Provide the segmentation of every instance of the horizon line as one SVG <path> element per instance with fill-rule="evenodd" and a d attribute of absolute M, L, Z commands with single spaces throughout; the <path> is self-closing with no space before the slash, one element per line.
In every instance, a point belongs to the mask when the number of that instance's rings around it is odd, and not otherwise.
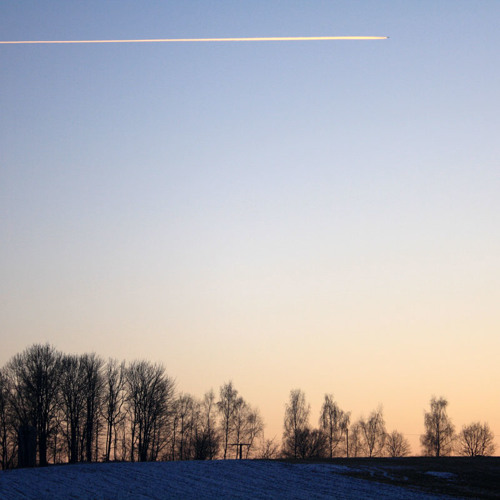
<path fill-rule="evenodd" d="M 126 39 L 104 40 L 31 40 L 9 41 L 0 41 L 0 44 L 76 44 L 99 43 L 168 43 L 191 42 L 240 42 L 263 41 L 316 41 L 339 40 L 373 40 L 388 39 L 388 36 L 309 36 L 303 37 L 298 36 L 294 37 L 242 37 L 220 38 L 177 38 L 155 39 Z"/>

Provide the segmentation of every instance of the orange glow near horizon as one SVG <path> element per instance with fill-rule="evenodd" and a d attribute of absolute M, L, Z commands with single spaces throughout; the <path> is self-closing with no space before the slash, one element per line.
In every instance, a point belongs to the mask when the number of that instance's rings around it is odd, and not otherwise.
<path fill-rule="evenodd" d="M 97 43 L 154 43 L 197 42 L 241 42 L 264 41 L 311 41 L 346 40 L 374 40 L 387 39 L 387 36 L 312 36 L 308 37 L 249 37 L 227 38 L 190 38 L 168 39 L 128 39 L 106 40 L 61 40 L 39 41 L 0 41 L 0 44 L 74 44 Z"/>

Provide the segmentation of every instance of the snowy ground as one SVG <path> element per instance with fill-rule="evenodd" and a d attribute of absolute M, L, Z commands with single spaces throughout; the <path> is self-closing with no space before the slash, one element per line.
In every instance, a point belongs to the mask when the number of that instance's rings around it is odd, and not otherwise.
<path fill-rule="evenodd" d="M 161 499 L 169 498 L 188 499 L 216 498 L 221 499 L 330 499 L 334 498 L 343 499 L 416 499 L 447 498 L 439 495 L 430 495 L 418 490 L 355 478 L 344 475 L 350 469 L 345 466 L 326 463 L 312 464 L 297 464 L 269 461 L 231 461 L 226 461 L 87 464 L 54 466 L 43 468 L 0 471 L 0 496 L 1 500 L 18 499 Z"/>

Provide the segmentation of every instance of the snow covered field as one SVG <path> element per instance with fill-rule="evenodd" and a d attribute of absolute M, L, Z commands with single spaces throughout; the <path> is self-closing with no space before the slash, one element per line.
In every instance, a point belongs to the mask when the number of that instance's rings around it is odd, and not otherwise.
<path fill-rule="evenodd" d="M 18 499 L 161 499 L 169 498 L 188 499 L 216 498 L 221 499 L 275 499 L 279 498 L 294 499 L 379 499 L 383 498 L 402 499 L 414 499 L 447 498 L 439 495 L 432 496 L 416 490 L 354 478 L 344 475 L 350 469 L 345 466 L 326 463 L 314 464 L 295 464 L 273 461 L 225 461 L 85 464 L 53 466 L 44 468 L 0 471 L 0 496 L 1 500 Z"/>

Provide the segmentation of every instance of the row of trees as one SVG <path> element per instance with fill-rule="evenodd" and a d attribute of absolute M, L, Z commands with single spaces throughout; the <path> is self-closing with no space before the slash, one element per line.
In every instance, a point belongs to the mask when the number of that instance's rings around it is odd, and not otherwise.
<path fill-rule="evenodd" d="M 34 345 L 12 358 L 0 371 L 0 468 L 41 465 L 49 463 L 122 460 L 138 461 L 236 458 L 239 452 L 241 457 L 275 458 L 279 456 L 294 458 L 380 456 L 402 457 L 410 454 L 410 446 L 404 435 L 396 430 L 387 433 L 382 408 L 372 411 L 369 415 L 352 422 L 350 412 L 342 410 L 331 394 L 326 394 L 322 405 L 317 429 L 310 426 L 310 406 L 301 390 L 292 390 L 285 409 L 283 438 L 281 447 L 273 440 L 265 440 L 263 433 L 264 424 L 259 412 L 242 398 L 231 382 L 222 385 L 217 396 L 212 389 L 200 399 L 188 394 L 176 393 L 174 379 L 168 376 L 163 366 L 146 361 L 121 362 L 111 359 L 106 362 L 95 354 L 72 355 L 64 354 L 47 344 Z M 475 423 L 466 426 L 457 435 L 447 413 L 447 400 L 432 398 L 424 419 L 425 432 L 420 438 L 425 455 L 445 456 L 454 453 L 465 455 L 491 455 L 494 451 L 493 436 L 488 424 Z"/>
<path fill-rule="evenodd" d="M 331 394 L 326 394 L 321 408 L 318 428 L 312 428 L 309 423 L 310 406 L 306 401 L 305 395 L 300 389 L 291 391 L 285 411 L 282 455 L 297 459 L 322 458 L 338 456 L 349 457 L 366 456 L 370 457 L 381 456 L 399 457 L 408 456 L 411 451 L 410 444 L 403 434 L 395 430 L 387 433 L 382 408 L 372 411 L 367 418 L 362 417 L 351 424 L 350 413 L 341 409 Z M 495 448 L 493 434 L 487 423 L 475 422 L 462 428 L 461 432 L 457 434 L 447 412 L 448 402 L 442 397 L 438 399 L 433 397 L 430 402 L 430 409 L 424 415 L 425 433 L 420 437 L 424 454 L 430 456 L 445 456 L 455 453 L 465 456 L 482 456 L 493 455 Z"/>
<path fill-rule="evenodd" d="M 428 455 L 439 457 L 449 455 L 455 452 L 461 455 L 470 456 L 484 456 L 493 455 L 495 448 L 493 434 L 487 423 L 474 422 L 463 427 L 460 433 L 456 434 L 454 425 L 447 413 L 448 401 L 442 397 L 438 398 L 432 397 L 430 404 L 430 410 L 426 412 L 424 418 L 425 432 L 421 437 L 421 442 L 424 452 Z"/>
<path fill-rule="evenodd" d="M 237 448 L 232 444 L 246 442 L 244 457 L 256 456 L 257 445 L 263 434 L 263 422 L 259 412 L 242 398 L 231 382 L 224 384 L 220 389 L 218 398 L 211 389 L 201 400 L 187 394 L 176 394 L 174 380 L 167 375 L 163 366 L 145 361 L 137 361 L 127 364 L 112 359 L 106 362 L 95 354 L 66 355 L 47 344 L 33 346 L 12 358 L 0 372 L 0 467 L 45 465 L 49 463 L 120 460 L 141 461 L 227 458 L 236 456 Z"/>
<path fill-rule="evenodd" d="M 391 456 L 407 456 L 410 452 L 410 447 L 408 442 L 402 434 L 396 431 L 388 434 L 386 430 L 381 407 L 371 413 L 368 418 L 361 417 L 358 421 L 351 424 L 350 412 L 342 410 L 331 394 L 326 394 L 321 408 L 318 428 L 312 428 L 309 423 L 310 406 L 306 401 L 305 395 L 301 390 L 297 389 L 291 391 L 285 411 L 283 441 L 283 454 L 288 457 L 295 458 L 330 458 L 338 456 L 349 457 L 367 456 L 372 457 L 387 454 Z"/>

